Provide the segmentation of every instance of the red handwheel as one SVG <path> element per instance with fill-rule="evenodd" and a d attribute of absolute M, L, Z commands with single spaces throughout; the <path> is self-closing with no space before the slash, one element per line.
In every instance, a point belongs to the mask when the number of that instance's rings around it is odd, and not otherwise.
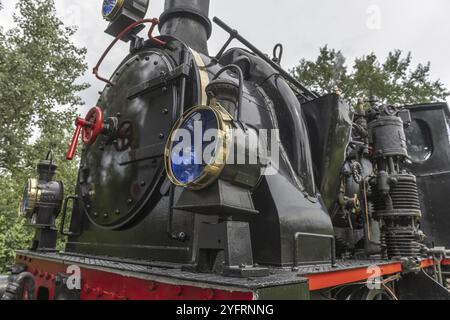
<path fill-rule="evenodd" d="M 96 140 L 98 136 L 102 133 L 104 125 L 103 118 L 103 113 L 101 109 L 96 106 L 89 111 L 84 119 L 78 117 L 75 122 L 76 129 L 72 139 L 72 141 L 66 156 L 66 160 L 72 160 L 76 152 L 76 150 L 80 133 L 82 133 L 82 140 L 84 144 L 88 145 L 92 145 Z"/>
<path fill-rule="evenodd" d="M 103 112 L 99 107 L 95 107 L 90 110 L 86 116 L 85 120 L 86 120 L 88 125 L 83 127 L 82 134 L 82 139 L 84 144 L 91 145 L 95 142 L 98 136 L 102 133 L 103 127 Z"/>

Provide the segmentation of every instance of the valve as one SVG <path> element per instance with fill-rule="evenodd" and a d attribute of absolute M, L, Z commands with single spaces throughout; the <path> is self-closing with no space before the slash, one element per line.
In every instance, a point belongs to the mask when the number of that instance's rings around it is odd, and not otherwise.
<path fill-rule="evenodd" d="M 89 111 L 84 119 L 79 117 L 76 119 L 75 123 L 76 129 L 72 139 L 72 141 L 66 156 L 66 160 L 72 160 L 76 152 L 76 150 L 80 133 L 82 134 L 82 140 L 84 144 L 88 145 L 92 145 L 96 140 L 99 135 L 102 134 L 104 126 L 103 117 L 103 113 L 101 109 L 96 106 Z"/>

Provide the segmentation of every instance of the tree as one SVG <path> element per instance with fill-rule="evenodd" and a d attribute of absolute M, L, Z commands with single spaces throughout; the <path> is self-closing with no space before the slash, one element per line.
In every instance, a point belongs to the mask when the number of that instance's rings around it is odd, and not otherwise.
<path fill-rule="evenodd" d="M 431 63 L 419 64 L 413 68 L 411 52 L 405 55 L 400 50 L 390 51 L 384 62 L 380 62 L 374 52 L 356 59 L 351 70 L 347 67 L 345 58 L 341 51 L 337 51 L 326 46 L 321 48 L 318 58 L 314 61 L 301 60 L 298 66 L 291 71 L 295 77 L 309 86 L 312 90 L 322 94 L 334 92 L 337 87 L 342 93 L 344 98 L 350 101 L 354 101 L 359 97 L 375 96 L 384 102 L 403 105 L 410 104 L 434 102 L 445 100 L 450 94 L 440 80 L 430 80 Z"/>
<path fill-rule="evenodd" d="M 75 47 L 70 38 L 76 31 L 76 27 L 66 27 L 57 17 L 53 0 L 18 0 L 17 12 L 14 16 L 16 27 L 6 32 L 0 29 L 0 189 L 2 193 L 0 200 L 0 268 L 12 258 L 14 249 L 27 246 L 31 231 L 22 229 L 22 221 L 17 219 L 18 207 L 25 179 L 36 174 L 35 169 L 36 163 L 45 156 L 48 150 L 52 149 L 59 168 L 57 178 L 65 182 L 66 194 L 71 193 L 76 177 L 77 163 L 64 161 L 64 152 L 67 148 L 72 130 L 77 107 L 83 104 L 77 93 L 88 87 L 86 83 L 78 83 L 77 79 L 87 70 L 84 60 L 87 49 Z"/>

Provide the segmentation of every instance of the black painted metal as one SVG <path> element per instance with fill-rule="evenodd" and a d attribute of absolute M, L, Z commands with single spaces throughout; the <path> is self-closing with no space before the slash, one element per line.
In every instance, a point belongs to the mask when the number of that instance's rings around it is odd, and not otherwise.
<path fill-rule="evenodd" d="M 438 283 L 429 275 L 424 272 L 426 271 L 422 271 L 418 273 L 410 273 L 402 276 L 401 280 L 396 284 L 396 288 L 400 299 L 405 300 L 450 300 L 450 291 L 445 288 Z"/>
<path fill-rule="evenodd" d="M 79 200 L 75 203 L 69 232 L 81 234 L 69 236 L 68 251 L 86 254 L 107 254 L 113 256 L 169 261 L 190 262 L 192 241 L 181 242 L 167 236 L 166 229 L 171 205 L 168 192 L 164 191 L 165 179 L 162 157 L 165 143 L 171 129 L 173 121 L 185 108 L 199 103 L 198 76 L 188 49 L 178 41 L 170 37 L 162 38 L 173 46 L 173 50 L 161 51 L 148 42 L 141 50 L 127 56 L 114 75 L 116 86 L 106 88 L 99 101 L 99 106 L 105 111 L 105 117 L 114 116 L 120 120 L 115 140 L 99 139 L 94 145 L 86 148 L 82 157 L 78 189 Z M 130 99 L 124 94 L 130 89 L 160 76 L 162 71 L 167 74 L 181 65 L 183 70 L 189 71 L 188 77 L 184 75 L 167 82 L 161 77 L 161 84 Z M 193 222 L 193 215 L 175 210 L 172 225 L 173 232 L 179 234 L 185 231 L 186 237 L 192 236 Z M 175 190 L 175 198 L 178 199 L 180 190 Z M 184 57 L 187 51 L 189 58 Z"/>
<path fill-rule="evenodd" d="M 346 157 L 346 150 L 351 138 L 352 124 L 352 115 L 350 106 L 346 103 L 338 96 L 334 94 L 330 94 L 316 99 L 301 106 L 304 113 L 310 139 L 314 143 L 311 143 L 311 151 L 313 162 L 315 180 L 326 206 L 330 209 L 335 199 L 339 188 L 340 178 L 340 173 Z"/>
<path fill-rule="evenodd" d="M 280 65 L 272 60 L 247 40 L 243 37 L 235 30 L 230 27 L 217 17 L 213 17 L 213 21 L 217 24 L 223 29 L 230 34 L 230 40 L 226 43 L 230 44 L 232 39 L 236 39 L 239 41 L 253 52 L 260 58 L 264 60 L 264 61 L 278 72 L 287 80 L 297 88 L 300 90 L 300 94 L 304 97 L 306 101 L 314 99 L 319 97 L 317 95 L 310 91 L 296 79 L 288 72 L 281 68 Z M 226 50 L 224 46 L 223 51 Z M 219 56 L 215 58 L 220 58 Z"/>
<path fill-rule="evenodd" d="M 7 300 L 5 301 L 16 300 L 23 300 L 25 296 L 29 300 L 35 300 L 35 294 L 36 282 L 34 277 L 32 273 L 26 272 L 21 272 L 21 273 L 9 277 L 9 281 L 1 297 L 1 300 Z"/>
<path fill-rule="evenodd" d="M 149 280 L 156 277 L 177 280 L 239 288 L 254 289 L 306 282 L 307 280 L 304 276 L 311 274 L 316 274 L 337 271 L 366 268 L 375 265 L 383 266 L 392 262 L 383 260 L 357 260 L 337 261 L 335 268 L 328 264 L 308 264 L 299 266 L 298 270 L 293 272 L 290 268 L 278 268 L 270 267 L 270 274 L 266 277 L 249 278 L 227 277 L 212 273 L 197 273 L 189 272 L 184 270 L 184 265 L 177 264 L 130 260 L 97 255 L 95 256 L 87 254 L 82 255 L 67 253 L 39 253 L 23 251 L 18 252 L 24 254 L 32 258 L 47 259 L 52 261 L 63 262 L 66 264 L 72 264 L 96 270 L 109 270 L 117 272 L 124 272 L 135 275 L 147 275 Z"/>
<path fill-rule="evenodd" d="M 8 284 L 10 280 L 11 276 L 7 275 L 0 275 L 0 299 L 1 299 L 6 290 Z"/>
<path fill-rule="evenodd" d="M 306 283 L 292 268 L 301 274 L 341 270 L 386 263 L 386 260 L 337 262 L 335 236 L 338 229 L 362 234 L 354 239 L 352 257 L 364 250 L 367 256 L 379 253 L 379 221 L 389 256 L 419 256 L 417 219 L 420 214 L 414 176 L 403 171 L 403 163 L 407 156 L 402 121 L 409 122 L 407 114 L 391 113 L 392 107 L 373 108 L 374 113 L 357 112 L 355 120 L 349 106 L 336 95 L 318 97 L 279 66 L 282 50 L 277 45 L 273 61 L 218 18 L 214 19 L 231 37 L 215 59 L 207 56 L 207 40 L 211 34 L 211 24 L 208 17 L 209 0 L 167 0 L 160 27 L 166 46 L 158 47 L 150 41 L 136 43 L 112 76 L 113 86 L 106 86 L 97 104 L 103 110 L 108 134 L 83 149 L 76 196 L 66 198 L 64 214 L 70 199 L 74 200 L 70 229 L 60 231 L 69 238 L 65 254 L 51 253 L 36 256 L 84 265 L 168 278 L 248 288 L 263 288 L 276 285 Z M 206 92 L 210 102 L 217 100 L 235 119 L 234 126 L 241 131 L 278 130 L 280 138 L 272 147 L 279 151 L 279 158 L 273 174 L 261 175 L 260 168 L 244 171 L 253 183 L 241 184 L 235 178 L 237 170 L 223 171 L 221 178 L 204 190 L 188 191 L 170 184 L 163 166 L 165 145 L 175 121 L 187 110 L 204 102 Z M 418 176 L 421 206 L 427 211 L 424 227 L 438 244 L 450 245 L 447 207 L 450 178 L 450 151 L 448 131 L 448 109 L 435 105 L 410 107 L 413 117 L 429 123 L 434 149 L 428 161 L 413 164 L 409 167 Z M 334 227 L 329 213 L 338 204 L 353 216 L 348 225 Z M 252 50 L 237 49 L 225 50 L 233 38 Z M 357 206 L 358 198 L 365 198 L 366 212 Z M 369 240 L 369 228 L 362 230 L 368 224 L 376 231 Z M 368 250 L 370 241 L 378 250 Z M 56 242 L 56 235 L 47 241 Z M 222 275 L 239 276 L 230 279 Z M 370 188 L 363 183 L 370 180 Z M 250 280 L 244 277 L 260 277 Z"/>
<path fill-rule="evenodd" d="M 404 126 L 408 125 L 401 119 L 397 108 L 387 105 L 377 105 L 373 103 L 367 113 L 368 117 L 368 138 L 371 148 L 371 157 L 375 169 L 369 180 L 370 192 L 368 197 L 371 203 L 371 212 L 374 219 L 381 223 L 381 247 L 383 251 L 389 258 L 398 257 L 415 257 L 419 256 L 423 239 L 423 233 L 420 229 L 420 222 L 421 212 L 418 197 L 418 190 L 415 176 L 406 172 L 404 165 L 408 155 Z M 409 119 L 409 115 L 404 118 Z"/>
<path fill-rule="evenodd" d="M 114 18 L 109 24 L 104 32 L 114 37 L 116 37 L 120 32 L 133 23 L 144 18 L 148 8 L 149 4 L 149 0 L 125 0 L 124 4 L 118 13 Z M 145 27 L 143 26 L 138 26 L 132 30 L 120 40 L 126 42 L 136 39 L 136 35 Z"/>
<path fill-rule="evenodd" d="M 212 26 L 208 16 L 209 10 L 210 0 L 166 0 L 165 5 L 165 10 L 160 17 L 160 26 L 159 26 L 161 34 L 175 37 L 187 44 L 188 46 L 201 53 L 208 54 L 207 41 L 211 35 L 212 30 Z"/>
<path fill-rule="evenodd" d="M 295 269 L 298 265 L 298 259 L 297 261 L 298 251 L 301 247 L 299 243 L 299 239 L 304 238 L 322 238 L 329 239 L 330 241 L 330 253 L 331 265 L 332 267 L 336 267 L 336 261 L 335 242 L 335 238 L 333 235 L 329 235 L 317 234 L 301 232 L 297 232 L 294 236 L 294 250 L 293 254 L 294 258 L 293 262 L 293 266 Z"/>
<path fill-rule="evenodd" d="M 60 223 L 60 229 L 59 231 L 61 235 L 66 236 L 71 236 L 75 234 L 71 232 L 66 232 L 64 228 L 65 228 L 66 217 L 68 209 L 68 206 L 70 201 L 74 201 L 74 202 L 78 200 L 78 197 L 76 196 L 69 196 L 65 198 L 62 209 Z"/>
<path fill-rule="evenodd" d="M 448 196 L 450 188 L 450 136 L 449 125 L 450 113 L 447 104 L 441 103 L 436 104 L 427 104 L 410 106 L 406 107 L 410 110 L 412 120 L 417 120 L 422 121 L 425 125 L 425 134 L 431 135 L 432 151 L 430 158 L 424 161 L 412 162 L 408 167 L 417 177 L 421 207 L 423 216 L 421 220 L 421 228 L 427 236 L 424 243 L 430 247 L 437 246 L 443 246 L 450 247 L 450 209 L 450 197 Z M 408 135 L 407 129 L 407 139 L 411 140 L 412 136 Z"/>

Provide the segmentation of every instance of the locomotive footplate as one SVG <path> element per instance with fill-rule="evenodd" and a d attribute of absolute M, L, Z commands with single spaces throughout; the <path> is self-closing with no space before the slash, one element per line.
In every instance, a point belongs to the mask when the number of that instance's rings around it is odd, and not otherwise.
<path fill-rule="evenodd" d="M 36 286 L 36 297 L 42 297 L 42 292 L 46 292 L 45 297 L 49 299 L 62 299 L 71 294 L 70 290 L 75 290 L 81 300 L 126 300 L 130 299 L 151 300 L 155 299 L 172 300 L 253 300 L 276 299 L 310 299 L 310 292 L 336 286 L 364 281 L 372 276 L 374 267 L 380 270 L 379 276 L 390 276 L 404 272 L 401 262 L 377 260 L 338 261 L 335 267 L 328 265 L 310 265 L 300 266 L 295 272 L 290 268 L 270 268 L 270 275 L 262 278 L 237 278 L 211 274 L 194 273 L 182 270 L 182 265 L 140 261 L 134 261 L 94 256 L 84 256 L 62 253 L 40 253 L 25 251 L 17 251 L 16 265 L 25 266 L 27 271 L 34 275 Z M 69 292 L 62 291 L 58 282 L 61 277 L 65 277 Z M 433 259 L 420 261 L 420 268 L 432 268 Z M 450 259 L 442 261 L 443 266 L 450 265 Z"/>

